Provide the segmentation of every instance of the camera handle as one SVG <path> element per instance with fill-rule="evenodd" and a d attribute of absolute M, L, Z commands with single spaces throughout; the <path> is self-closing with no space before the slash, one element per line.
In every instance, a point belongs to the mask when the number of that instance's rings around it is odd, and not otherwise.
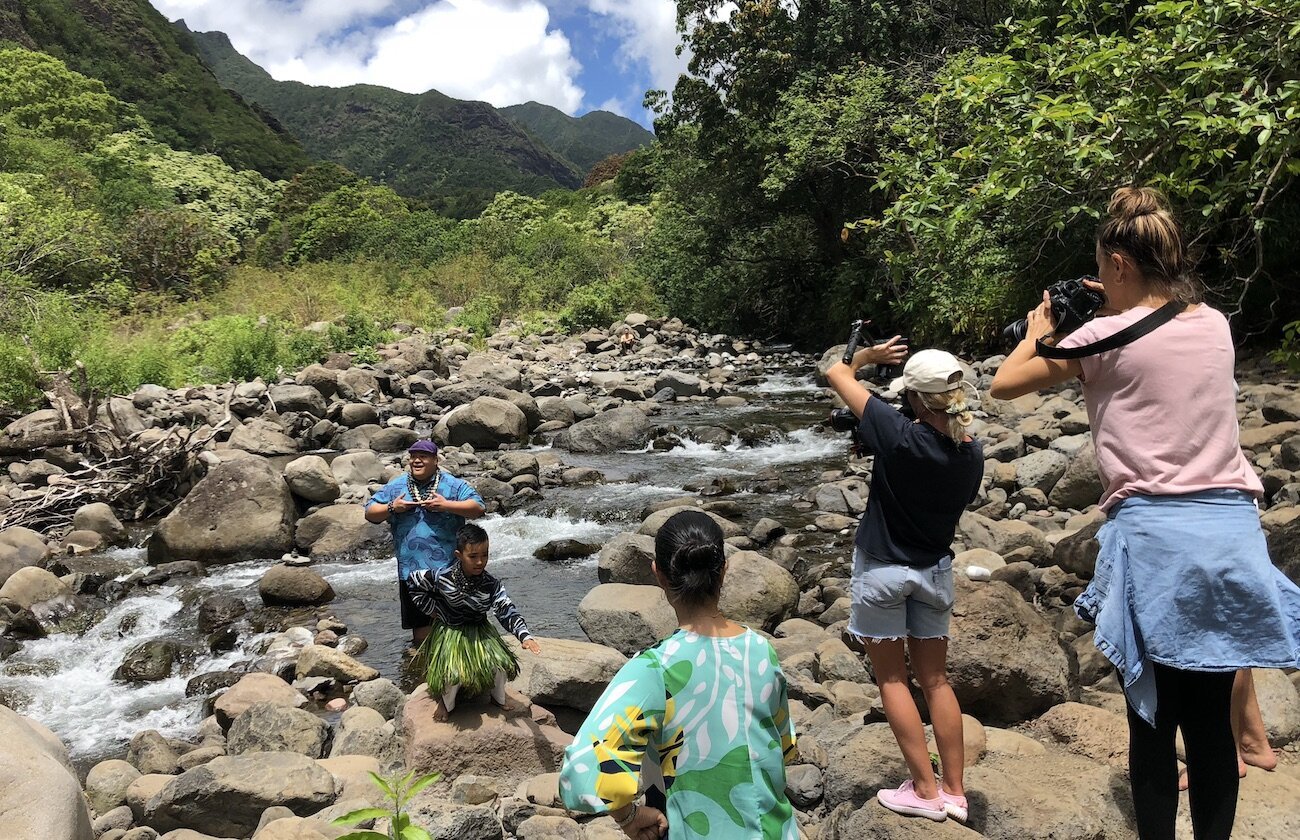
<path fill-rule="evenodd" d="M 862 335 L 866 322 L 860 319 L 852 322 L 846 348 L 841 360 L 845 365 L 850 365 L 862 339 Z"/>

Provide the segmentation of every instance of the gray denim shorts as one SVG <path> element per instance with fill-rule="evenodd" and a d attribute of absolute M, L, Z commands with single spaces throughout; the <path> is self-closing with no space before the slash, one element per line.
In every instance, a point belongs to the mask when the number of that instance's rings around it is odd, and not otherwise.
<path fill-rule="evenodd" d="M 875 560 L 854 548 L 849 633 L 867 640 L 892 640 L 906 637 L 922 639 L 947 638 L 954 599 L 952 556 L 945 557 L 932 567 L 918 568 Z"/>

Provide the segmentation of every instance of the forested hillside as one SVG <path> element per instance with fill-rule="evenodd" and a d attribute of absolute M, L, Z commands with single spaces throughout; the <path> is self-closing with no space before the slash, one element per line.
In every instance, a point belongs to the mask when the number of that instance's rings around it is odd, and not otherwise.
<path fill-rule="evenodd" d="M 274 180 L 287 177 L 307 166 L 308 158 L 303 149 L 274 119 L 227 92 L 198 59 L 195 45 L 185 32 L 177 30 L 145 0 L 0 0 L 0 39 L 53 55 L 81 74 L 101 81 L 113 96 L 134 106 L 149 123 L 155 139 L 178 150 L 215 153 L 236 169 L 253 169 Z"/>
<path fill-rule="evenodd" d="M 400 194 L 425 201 L 453 216 L 477 213 L 497 191 L 508 189 L 527 194 L 580 186 L 584 170 L 535 139 L 487 103 L 457 100 L 432 90 L 418 96 L 372 85 L 333 88 L 278 81 L 236 51 L 222 32 L 194 34 L 206 64 L 226 86 L 275 115 L 317 159 L 334 162 L 391 187 Z"/>
<path fill-rule="evenodd" d="M 498 109 L 509 119 L 522 126 L 585 173 L 600 161 L 612 155 L 623 153 L 647 146 L 654 141 L 654 135 L 630 120 L 606 111 L 593 111 L 575 119 L 556 108 L 534 101 Z"/>

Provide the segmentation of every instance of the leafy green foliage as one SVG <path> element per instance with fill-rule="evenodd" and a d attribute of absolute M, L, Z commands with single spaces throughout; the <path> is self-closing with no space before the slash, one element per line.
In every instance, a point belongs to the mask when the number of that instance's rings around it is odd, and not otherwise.
<path fill-rule="evenodd" d="M 96 0 L 94 4 L 70 3 L 65 0 L 0 0 L 0 18 L 6 19 L 6 35 L 26 47 L 46 52 L 84 76 L 102 81 L 108 93 L 122 102 L 132 104 L 150 126 L 155 139 L 177 150 L 215 153 L 237 170 L 253 169 L 273 179 L 286 178 L 308 163 L 304 150 L 278 126 L 223 88 L 200 61 L 188 31 L 173 26 L 146 0 Z"/>
<path fill-rule="evenodd" d="M 441 779 L 441 773 L 417 775 L 414 770 L 401 777 L 387 780 L 371 772 L 372 780 L 391 804 L 389 808 L 368 808 L 356 810 L 333 820 L 332 825 L 349 826 L 372 820 L 388 820 L 388 834 L 366 830 L 353 831 L 341 836 L 338 840 L 432 840 L 426 829 L 413 825 L 405 808 L 420 791 Z"/>

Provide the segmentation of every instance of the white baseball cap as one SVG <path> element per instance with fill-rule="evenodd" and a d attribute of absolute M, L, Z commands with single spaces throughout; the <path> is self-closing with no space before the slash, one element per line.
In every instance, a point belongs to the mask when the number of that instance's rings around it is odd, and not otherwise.
<path fill-rule="evenodd" d="M 890 382 L 890 389 L 896 392 L 907 390 L 926 393 L 942 393 L 960 386 L 964 377 L 964 371 L 955 356 L 948 352 L 936 349 L 926 349 L 911 355 L 905 365 L 903 375 Z"/>

